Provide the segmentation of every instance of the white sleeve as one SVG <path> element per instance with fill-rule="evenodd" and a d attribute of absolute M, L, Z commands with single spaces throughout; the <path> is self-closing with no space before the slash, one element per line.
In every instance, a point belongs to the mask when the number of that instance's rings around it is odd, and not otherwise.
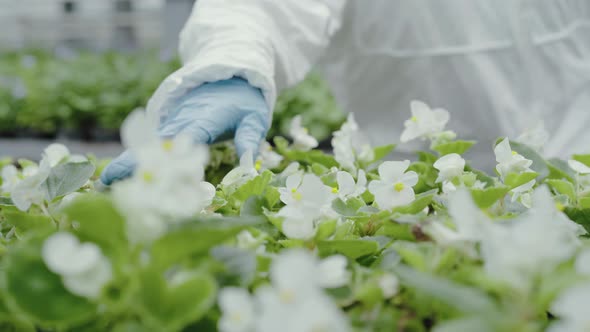
<path fill-rule="evenodd" d="M 198 0 L 189 19 L 180 35 L 180 51 L 183 67 L 165 79 L 150 100 L 147 107 L 148 112 L 158 112 L 162 115 L 168 114 L 171 104 L 188 90 L 204 83 L 216 81 L 238 76 L 248 80 L 250 84 L 261 89 L 272 110 L 279 90 L 300 82 L 329 45 L 330 39 L 340 26 L 346 0 Z"/>

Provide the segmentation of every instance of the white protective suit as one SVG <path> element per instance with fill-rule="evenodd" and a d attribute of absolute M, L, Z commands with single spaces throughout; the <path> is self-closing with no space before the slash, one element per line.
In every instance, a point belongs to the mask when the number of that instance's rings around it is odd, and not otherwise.
<path fill-rule="evenodd" d="M 317 66 L 328 80 L 341 107 L 348 112 L 354 112 L 357 120 L 375 144 L 398 142 L 404 120 L 410 117 L 409 102 L 415 98 L 451 112 L 450 128 L 466 139 L 475 139 L 481 141 L 471 158 L 493 162 L 491 144 L 499 136 L 516 137 L 542 119 L 551 138 L 544 151 L 547 156 L 566 156 L 575 152 L 590 152 L 590 53 L 590 0 L 348 0 L 198 0 L 180 38 L 180 53 L 185 66 L 165 80 L 148 104 L 148 111 L 167 112 L 174 101 L 188 89 L 205 82 L 241 76 L 262 90 L 271 108 L 280 90 L 298 83 L 313 66 Z M 397 148 L 408 151 L 417 147 L 408 143 Z"/>

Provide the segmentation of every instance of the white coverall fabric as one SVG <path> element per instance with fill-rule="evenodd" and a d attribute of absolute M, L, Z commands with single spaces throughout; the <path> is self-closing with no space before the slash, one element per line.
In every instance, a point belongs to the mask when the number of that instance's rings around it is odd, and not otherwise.
<path fill-rule="evenodd" d="M 180 50 L 185 66 L 164 81 L 150 102 L 147 109 L 165 115 L 174 101 L 187 90 L 204 82 L 239 76 L 262 89 L 271 108 L 279 90 L 299 82 L 314 64 L 325 74 L 340 105 L 345 111 L 357 114 L 356 118 L 375 144 L 398 142 L 404 120 L 409 117 L 409 102 L 414 99 L 422 100 L 436 107 L 446 108 L 451 114 L 450 127 L 463 138 L 481 140 L 471 159 L 490 159 L 491 143 L 500 135 L 515 138 L 523 131 L 543 120 L 551 138 L 544 151 L 547 156 L 566 156 L 572 153 L 590 152 L 590 52 L 590 0 L 372 0 L 368 1 L 316 0 L 199 0 L 181 35 Z M 417 143 L 398 146 L 402 152 L 418 148 Z"/>

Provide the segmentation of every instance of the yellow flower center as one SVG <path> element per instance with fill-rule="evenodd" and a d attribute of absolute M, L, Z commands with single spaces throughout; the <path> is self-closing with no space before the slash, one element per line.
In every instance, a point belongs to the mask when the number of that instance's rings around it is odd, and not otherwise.
<path fill-rule="evenodd" d="M 302 198 L 302 197 L 301 193 L 297 191 L 298 190 L 294 188 L 290 191 L 292 192 L 292 196 L 296 201 L 300 201 Z"/>
<path fill-rule="evenodd" d="M 271 145 L 269 145 L 266 147 L 267 151 L 272 151 L 273 149 Z"/>
<path fill-rule="evenodd" d="M 294 301 L 295 297 L 295 295 L 293 291 L 289 290 L 282 290 L 279 296 L 281 301 L 285 303 L 290 303 Z"/>
<path fill-rule="evenodd" d="M 262 167 L 262 162 L 259 160 L 257 160 L 255 164 L 255 169 L 258 171 L 260 171 Z"/>
<path fill-rule="evenodd" d="M 309 132 L 309 130 L 307 128 L 303 127 L 303 129 L 302 129 L 305 134 L 308 134 Z"/>
<path fill-rule="evenodd" d="M 515 151 L 511 151 L 511 152 L 513 156 L 517 155 L 519 154 Z"/>
<path fill-rule="evenodd" d="M 332 189 L 332 193 L 336 194 L 339 193 L 339 189 L 337 187 L 333 187 Z"/>
<path fill-rule="evenodd" d="M 171 151 L 173 147 L 173 143 L 172 140 L 165 140 L 162 142 L 162 146 L 165 151 L 169 152 Z"/>
<path fill-rule="evenodd" d="M 399 182 L 394 185 L 394 190 L 398 192 L 401 192 L 405 187 L 405 185 L 403 183 Z"/>
<path fill-rule="evenodd" d="M 240 322 L 242 321 L 242 317 L 240 313 L 239 312 L 235 312 L 230 315 L 230 319 L 235 322 Z"/>
<path fill-rule="evenodd" d="M 562 213 L 565 209 L 565 206 L 562 204 L 558 202 L 558 203 L 555 204 L 557 210 L 561 211 Z"/>
<path fill-rule="evenodd" d="M 144 181 L 149 183 L 153 182 L 154 178 L 154 177 L 153 173 L 146 171 L 145 170 L 142 174 L 142 177 Z"/>
<path fill-rule="evenodd" d="M 418 122 L 418 118 L 415 116 L 413 116 L 409 119 L 413 122 Z"/>

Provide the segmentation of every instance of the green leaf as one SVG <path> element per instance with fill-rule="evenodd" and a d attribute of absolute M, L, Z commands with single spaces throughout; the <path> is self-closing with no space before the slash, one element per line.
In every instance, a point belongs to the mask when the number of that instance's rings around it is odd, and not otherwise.
<path fill-rule="evenodd" d="M 330 170 L 326 167 L 323 165 L 316 163 L 315 163 L 311 165 L 311 170 L 315 175 L 320 176 L 321 176 L 329 172 Z"/>
<path fill-rule="evenodd" d="M 433 147 L 433 150 L 437 152 L 442 156 L 447 155 L 452 153 L 456 153 L 460 155 L 468 151 L 477 141 L 466 141 L 458 140 L 454 141 L 437 145 Z"/>
<path fill-rule="evenodd" d="M 527 159 L 534 161 L 530 168 L 538 174 L 539 180 L 546 178 L 550 173 L 549 168 L 544 158 L 535 151 L 535 150 L 524 144 L 512 141 L 510 141 L 510 145 L 513 151 L 515 151 Z"/>
<path fill-rule="evenodd" d="M 74 201 L 67 205 L 63 212 L 69 221 L 76 224 L 75 232 L 82 241 L 87 241 L 95 243 L 101 247 L 105 252 L 110 253 L 112 257 L 117 257 L 127 250 L 128 245 L 126 224 L 124 219 L 114 206 L 109 196 L 94 194 L 78 196 Z"/>
<path fill-rule="evenodd" d="M 392 213 L 407 214 L 416 214 L 422 211 L 431 204 L 438 190 L 434 189 L 429 191 L 416 195 L 415 200 L 411 203 L 407 205 L 394 208 Z"/>
<path fill-rule="evenodd" d="M 380 146 L 373 149 L 374 157 L 373 161 L 371 162 L 376 162 L 381 160 L 386 157 L 395 149 L 396 145 L 394 144 L 390 144 L 388 145 Z"/>
<path fill-rule="evenodd" d="M 180 331 L 184 327 L 199 320 L 212 308 L 215 303 L 217 291 L 217 285 L 213 277 L 206 274 L 199 274 L 188 272 L 183 276 L 178 276 L 178 281 L 167 282 L 157 271 L 147 270 L 140 275 L 141 283 L 139 306 L 144 320 L 160 331 Z"/>
<path fill-rule="evenodd" d="M 491 206 L 496 202 L 501 199 L 511 190 L 510 187 L 504 186 L 498 186 L 482 189 L 471 189 L 471 193 L 474 200 L 476 204 L 479 208 L 483 209 L 487 208 Z"/>
<path fill-rule="evenodd" d="M 68 163 L 57 165 L 51 169 L 49 176 L 43 185 L 46 191 L 46 200 L 51 201 L 57 197 L 63 196 L 75 191 L 82 187 L 90 178 L 94 174 L 95 166 L 89 162 L 82 162 L 80 163 Z"/>
<path fill-rule="evenodd" d="M 418 183 L 414 187 L 414 192 L 419 193 L 424 192 L 430 190 L 437 185 L 435 182 L 438 175 L 438 171 L 430 164 L 423 162 L 414 162 L 408 167 L 408 171 L 415 171 L 419 175 L 419 179 Z"/>
<path fill-rule="evenodd" d="M 315 236 L 315 240 L 320 241 L 325 239 L 331 236 L 335 232 L 337 224 L 337 219 L 332 219 L 334 220 L 329 220 L 321 222 L 318 226 L 318 228 Z"/>
<path fill-rule="evenodd" d="M 581 209 L 590 209 L 590 197 L 583 197 L 579 199 L 579 205 Z"/>
<path fill-rule="evenodd" d="M 41 325 L 49 325 L 72 326 L 88 319 L 96 314 L 96 306 L 84 298 L 69 293 L 64 287 L 61 278 L 47 269 L 41 257 L 41 248 L 45 236 L 36 236 L 20 243 L 10 251 L 6 261 L 5 280 L 5 288 L 9 304 L 15 311 L 24 315 L 34 322 Z"/>
<path fill-rule="evenodd" d="M 446 279 L 419 272 L 408 267 L 399 265 L 394 270 L 402 283 L 409 287 L 413 288 L 449 305 L 464 313 L 492 315 L 497 312 L 497 308 L 495 304 L 489 296 L 483 292 L 477 289 L 454 283 Z"/>
<path fill-rule="evenodd" d="M 469 166 L 466 166 L 465 171 L 471 172 L 472 173 L 476 175 L 476 179 L 486 184 L 486 187 L 490 187 L 495 185 L 495 183 L 494 178 L 491 177 L 484 172 L 480 171 L 481 170 L 474 169 Z"/>
<path fill-rule="evenodd" d="M 435 155 L 429 152 L 424 151 L 421 151 L 417 152 L 419 159 L 420 162 L 423 162 L 431 165 L 435 163 L 438 159 L 439 158 Z"/>
<path fill-rule="evenodd" d="M 374 235 L 384 235 L 392 238 L 398 240 L 405 240 L 412 241 L 416 239 L 412 231 L 412 225 L 408 224 L 402 224 L 394 222 L 385 222 Z"/>
<path fill-rule="evenodd" d="M 240 216 L 263 216 L 263 207 L 266 200 L 261 196 L 252 196 L 247 199 L 241 207 Z"/>
<path fill-rule="evenodd" d="M 516 173 L 512 173 L 508 174 L 504 180 L 504 184 L 513 189 L 520 186 L 525 184 L 535 179 L 538 175 L 537 173 L 533 172 L 526 172 L 518 174 Z"/>
<path fill-rule="evenodd" d="M 363 200 L 359 198 L 350 198 L 345 202 L 338 198 L 334 200 L 332 204 L 332 208 L 339 214 L 346 217 L 353 217 L 357 215 L 357 211 L 363 206 L 366 206 Z"/>
<path fill-rule="evenodd" d="M 278 136 L 274 138 L 274 141 L 277 151 L 284 156 L 287 160 L 292 161 L 296 161 L 308 165 L 318 164 L 328 168 L 334 167 L 338 167 L 338 164 L 334 157 L 326 154 L 319 150 L 305 151 L 291 150 L 288 146 L 288 141 L 282 137 Z"/>
<path fill-rule="evenodd" d="M 566 195 L 570 200 L 573 204 L 576 200 L 576 195 L 574 186 L 571 182 L 563 180 L 549 179 L 551 180 L 546 180 L 545 183 L 551 188 L 557 192 Z"/>
<path fill-rule="evenodd" d="M 219 218 L 203 219 L 185 223 L 177 226 L 154 242 L 152 249 L 152 255 L 153 263 L 158 266 L 166 267 L 183 261 L 184 259 L 208 253 L 209 249 L 224 242 L 228 239 L 236 235 L 241 231 L 249 227 L 254 226 L 262 222 L 261 218 L 229 218 Z"/>
<path fill-rule="evenodd" d="M 351 259 L 356 259 L 360 257 L 377 253 L 379 249 L 379 245 L 376 241 L 358 240 L 335 240 L 331 241 L 322 241 L 318 243 L 319 252 L 321 256 L 327 256 L 335 254 L 341 254 Z"/>
<path fill-rule="evenodd" d="M 44 215 L 39 215 L 31 214 L 19 211 L 4 211 L 2 213 L 6 219 L 8 223 L 14 226 L 18 229 L 22 231 L 37 230 L 51 230 L 56 228 L 55 224 L 51 218 Z"/>
<path fill-rule="evenodd" d="M 574 154 L 572 157 L 572 159 L 580 162 L 584 164 L 589 167 L 590 167 L 590 154 Z"/>
<path fill-rule="evenodd" d="M 268 187 L 264 195 L 267 203 L 268 208 L 271 209 L 277 204 L 280 202 L 280 194 L 277 188 L 273 187 Z"/>
<path fill-rule="evenodd" d="M 253 196 L 264 195 L 265 192 L 273 176 L 272 172 L 267 170 L 260 175 L 249 181 L 236 190 L 230 197 L 230 199 L 235 199 L 242 202 L 246 201 L 249 197 Z"/>
<path fill-rule="evenodd" d="M 586 230 L 586 231 L 590 233 L 590 209 L 567 208 L 565 208 L 564 213 L 573 221 L 583 226 Z"/>
<path fill-rule="evenodd" d="M 553 158 L 547 161 L 550 172 L 547 178 L 554 179 L 566 179 L 571 182 L 574 182 L 575 175 L 572 171 L 567 162 L 557 158 Z"/>
<path fill-rule="evenodd" d="M 10 198 L 8 197 L 0 197 L 0 206 L 14 206 L 14 204 Z"/>

